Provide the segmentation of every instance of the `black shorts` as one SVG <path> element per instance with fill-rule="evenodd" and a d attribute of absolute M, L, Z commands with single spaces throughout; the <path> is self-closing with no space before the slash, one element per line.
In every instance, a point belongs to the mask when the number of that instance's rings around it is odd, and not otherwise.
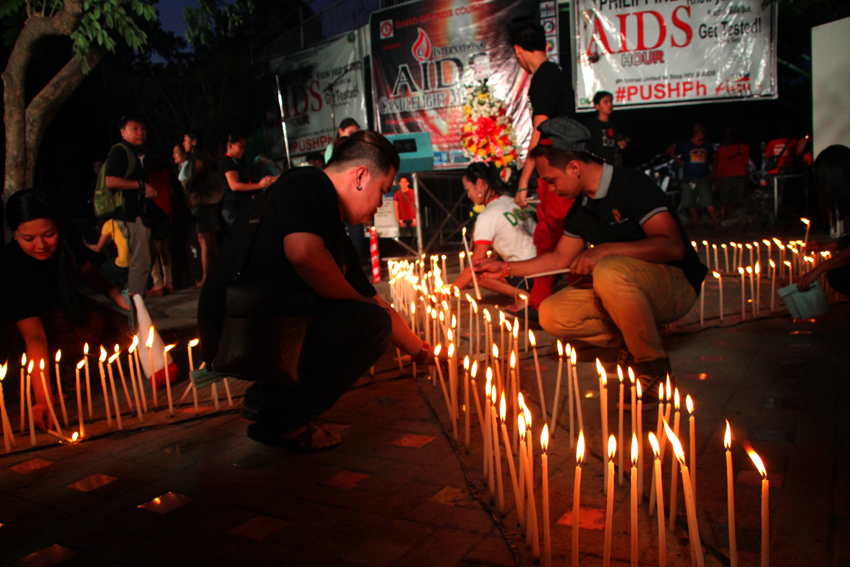
<path fill-rule="evenodd" d="M 220 229 L 221 203 L 217 204 L 207 205 L 191 208 L 195 223 L 195 228 L 197 233 L 212 233 L 216 232 Z"/>

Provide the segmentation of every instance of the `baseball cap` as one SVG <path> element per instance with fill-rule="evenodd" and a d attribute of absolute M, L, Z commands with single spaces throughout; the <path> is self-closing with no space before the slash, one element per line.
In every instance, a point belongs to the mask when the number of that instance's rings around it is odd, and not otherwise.
<path fill-rule="evenodd" d="M 578 152 L 587 152 L 590 150 L 591 136 L 589 129 L 582 124 L 565 116 L 548 119 L 540 124 L 537 129 L 541 134 L 541 138 L 538 143 L 542 145 L 548 145 L 556 149 Z"/>

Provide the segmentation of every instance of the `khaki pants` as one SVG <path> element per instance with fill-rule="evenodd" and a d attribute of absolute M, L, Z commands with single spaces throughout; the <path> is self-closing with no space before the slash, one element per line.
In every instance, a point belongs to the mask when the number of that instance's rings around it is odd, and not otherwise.
<path fill-rule="evenodd" d="M 127 240 L 130 253 L 130 263 L 127 282 L 127 287 L 130 292 L 144 297 L 151 268 L 152 261 L 151 244 L 151 230 L 144 226 L 141 219 L 137 217 L 134 221 L 130 222 L 117 221 L 120 230 Z"/>
<path fill-rule="evenodd" d="M 598 346 L 622 346 L 623 341 L 638 363 L 667 357 L 657 328 L 658 324 L 676 321 L 689 312 L 697 297 L 696 292 L 686 279 L 681 269 L 661 264 L 655 264 L 629 257 L 616 256 L 603 259 L 593 268 L 593 289 L 567 288 L 547 298 L 540 306 L 539 321 L 544 330 L 553 336 L 567 340 L 580 340 Z"/>

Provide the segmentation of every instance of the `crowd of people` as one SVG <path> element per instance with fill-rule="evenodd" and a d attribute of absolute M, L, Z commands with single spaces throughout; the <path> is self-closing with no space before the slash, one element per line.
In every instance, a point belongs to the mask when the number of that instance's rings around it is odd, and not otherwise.
<path fill-rule="evenodd" d="M 59 348 L 80 349 L 82 343 L 101 344 L 109 334 L 127 335 L 127 293 L 151 297 L 175 292 L 168 225 L 177 203 L 191 210 L 202 266 L 198 322 L 206 371 L 216 372 L 236 348 L 252 349 L 244 340 L 225 344 L 228 317 L 293 322 L 287 346 L 253 353 L 281 369 L 284 380 L 255 375 L 244 404 L 257 420 L 248 429 L 252 439 L 304 451 L 324 450 L 340 444 L 339 436 L 314 423 L 392 343 L 421 364 L 435 364 L 434 349 L 408 328 L 402 318 L 379 296 L 362 271 L 363 223 L 372 218 L 395 183 L 401 162 L 389 140 L 346 118 L 326 153 L 307 156 L 308 165 L 283 172 L 262 156 L 250 168 L 245 166 L 246 136 L 235 132 L 227 136 L 220 159 L 214 159 L 195 134 L 186 132 L 171 150 L 176 170 L 171 171 L 147 150 L 145 120 L 131 115 L 120 121 L 121 142 L 112 147 L 97 176 L 92 202 L 101 223 L 96 241 L 86 242 L 45 194 L 31 189 L 16 192 L 5 205 L 6 223 L 14 238 L 0 254 L 2 274 L 0 301 L 4 340 L 32 360 L 45 359 Z M 527 306 L 517 295 L 520 281 L 536 274 L 527 298 L 530 315 L 551 335 L 572 342 L 621 347 L 620 363 L 631 367 L 642 384 L 647 408 L 660 380 L 674 375 L 657 326 L 680 319 L 695 303 L 707 271 L 694 249 L 676 207 L 653 180 L 636 169 L 622 166 L 621 156 L 631 143 L 612 119 L 612 95 L 603 91 L 593 98 L 598 113 L 583 124 L 570 117 L 569 80 L 559 66 L 547 60 L 545 34 L 536 22 L 517 22 L 508 34 L 520 66 L 531 75 L 529 99 L 534 127 L 516 194 L 508 195 L 494 164 L 472 163 L 462 175 L 467 197 L 478 208 L 469 265 L 451 285 L 466 289 L 476 277 L 482 287 L 511 297 L 514 311 Z M 705 127 L 695 124 L 692 136 L 668 148 L 669 154 L 684 170 L 683 205 L 695 230 L 699 227 L 698 206 L 706 209 L 717 231 L 746 197 L 750 152 L 732 128 L 718 149 L 707 141 Z M 833 145 L 813 162 L 824 220 L 840 226 L 850 205 L 850 149 Z M 808 250 L 832 250 L 835 256 L 799 279 L 801 291 L 826 272 L 835 290 L 850 293 L 850 250 L 846 236 L 834 242 L 810 242 Z M 765 169 L 775 175 L 810 151 L 809 137 L 797 140 L 785 135 L 765 146 Z M 396 218 L 405 229 L 416 227 L 415 200 L 405 177 L 394 200 Z M 37 422 L 47 426 L 52 393 L 35 385 Z M 76 289 L 81 282 L 114 302 L 117 312 L 85 299 Z M 555 291 L 555 272 L 569 271 L 569 286 Z M 106 261 L 93 266 L 86 252 L 100 253 L 115 248 Z M 537 199 L 536 220 L 527 207 L 535 175 Z M 309 318 L 309 330 L 294 323 Z"/>

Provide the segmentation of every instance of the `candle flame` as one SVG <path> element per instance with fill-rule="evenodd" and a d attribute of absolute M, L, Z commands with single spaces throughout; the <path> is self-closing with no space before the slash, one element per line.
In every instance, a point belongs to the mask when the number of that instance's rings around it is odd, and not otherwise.
<path fill-rule="evenodd" d="M 492 353 L 493 357 L 498 359 L 499 357 L 499 350 L 496 344 L 493 344 L 492 347 Z"/>
<path fill-rule="evenodd" d="M 753 270 L 754 269 L 750 266 L 748 266 L 746 267 L 746 271 L 748 274 L 752 274 Z"/>
<path fill-rule="evenodd" d="M 766 244 L 766 246 L 770 247 L 771 244 L 769 240 L 767 239 L 763 239 L 762 242 Z"/>
<path fill-rule="evenodd" d="M 466 229 L 467 231 L 466 227 L 463 227 L 462 231 L 462 235 L 465 239 L 466 233 Z"/>
<path fill-rule="evenodd" d="M 442 324 L 445 320 L 445 313 L 444 311 L 440 311 L 439 314 L 439 319 Z"/>
<path fill-rule="evenodd" d="M 444 311 L 447 311 L 448 309 L 448 304 L 446 300 L 442 300 L 441 303 L 442 306 Z"/>
<path fill-rule="evenodd" d="M 743 277 L 743 276 L 745 272 L 744 268 L 739 266 L 738 269 L 739 274 Z"/>
<path fill-rule="evenodd" d="M 84 350 L 83 348 L 84 355 L 88 355 L 89 351 L 89 347 L 88 343 L 85 343 L 84 346 Z"/>
<path fill-rule="evenodd" d="M 642 388 L 641 384 L 639 380 L 638 379 L 635 383 L 636 389 L 636 394 L 639 401 L 642 397 Z"/>
<path fill-rule="evenodd" d="M 478 362 L 477 360 L 472 363 L 471 371 L 470 369 L 470 374 L 473 380 L 475 379 L 477 374 L 478 368 Z"/>
<path fill-rule="evenodd" d="M 483 313 L 484 317 L 487 322 L 487 323 L 491 323 L 492 319 L 490 314 L 488 310 L 484 308 Z"/>
<path fill-rule="evenodd" d="M 34 361 L 30 360 L 27 366 L 27 374 L 31 374 L 34 366 Z"/>
<path fill-rule="evenodd" d="M 118 357 L 120 353 L 115 353 L 108 358 L 108 364 L 110 364 Z"/>
<path fill-rule="evenodd" d="M 131 344 L 128 350 L 129 353 L 133 353 L 137 347 L 139 342 L 138 337 L 139 336 L 134 336 Z"/>
<path fill-rule="evenodd" d="M 456 328 L 457 326 L 457 319 L 455 315 L 453 313 L 451 321 L 451 326 L 452 328 Z"/>
<path fill-rule="evenodd" d="M 27 362 L 27 358 L 26 353 L 23 353 L 21 361 L 21 366 L 24 367 L 26 366 Z"/>
<path fill-rule="evenodd" d="M 758 454 L 752 449 L 748 449 L 747 452 L 753 462 L 764 480 L 767 478 L 767 472 L 762 460 Z"/>
<path fill-rule="evenodd" d="M 515 340 L 518 338 L 519 329 L 520 325 L 519 320 L 516 320 L 514 325 L 513 328 L 513 336 Z"/>
<path fill-rule="evenodd" d="M 708 241 L 703 239 L 702 244 L 707 247 L 708 245 Z"/>
<path fill-rule="evenodd" d="M 526 424 L 529 430 L 532 428 L 532 418 L 531 413 L 527 406 L 526 407 L 524 403 L 523 406 L 523 413 L 525 418 Z"/>
<path fill-rule="evenodd" d="M 607 387 L 607 374 L 605 370 L 601 366 L 599 367 L 600 373 L 600 377 L 602 385 L 603 388 Z"/>
<path fill-rule="evenodd" d="M 613 434 L 609 436 L 608 447 L 608 453 L 609 461 L 613 461 L 616 454 L 616 445 L 617 445 L 615 436 Z"/>
<path fill-rule="evenodd" d="M 689 415 L 693 416 L 694 414 L 694 404 L 692 399 L 690 395 L 686 395 L 686 406 L 689 413 Z"/>
<path fill-rule="evenodd" d="M 754 270 L 755 274 L 759 274 L 760 272 L 760 264 L 757 260 Z"/>
<path fill-rule="evenodd" d="M 511 322 L 506 320 L 505 323 L 505 325 L 510 336 L 511 332 L 512 334 L 512 329 L 513 327 L 511 323 Z"/>
<path fill-rule="evenodd" d="M 45 366 L 43 357 L 41 360 L 40 358 L 39 367 L 40 371 L 43 371 Z"/>
<path fill-rule="evenodd" d="M 499 313 L 499 317 L 500 321 L 499 320 L 500 325 L 504 324 L 506 321 L 504 312 L 500 311 Z"/>
<path fill-rule="evenodd" d="M 621 384 L 624 382 L 624 377 L 621 366 L 619 365 L 617 365 L 617 371 L 619 380 Z"/>
<path fill-rule="evenodd" d="M 634 432 L 632 436 L 631 449 L 631 461 L 632 467 L 636 467 L 638 460 L 638 447 L 639 449 L 637 438 Z"/>
<path fill-rule="evenodd" d="M 560 340 L 557 340 L 556 344 L 559 358 L 562 358 L 564 353 L 564 349 L 562 344 Z"/>
<path fill-rule="evenodd" d="M 498 394 L 497 393 L 497 388 L 495 384 L 493 384 L 491 388 L 491 398 L 490 400 L 494 407 L 496 407 Z"/>
<path fill-rule="evenodd" d="M 629 367 L 627 371 L 628 371 L 628 374 L 630 382 L 633 386 L 635 383 L 635 375 L 631 367 Z"/>
<path fill-rule="evenodd" d="M 5 365 L 0 366 L 0 381 L 1 381 L 5 378 L 7 371 L 8 364 L 3 364 Z"/>
<path fill-rule="evenodd" d="M 154 327 L 155 326 L 151 325 L 146 343 L 146 347 L 150 349 L 153 343 L 154 337 Z"/>
<path fill-rule="evenodd" d="M 749 250 L 753 249 L 752 248 L 752 245 L 748 243 L 744 245 L 746 246 L 745 247 Z"/>
<path fill-rule="evenodd" d="M 717 249 L 717 245 L 716 244 L 712 244 L 712 249 L 716 250 Z"/>
<path fill-rule="evenodd" d="M 512 351 L 510 357 L 510 367 L 511 369 L 515 369 L 516 363 L 516 359 L 515 352 Z"/>
<path fill-rule="evenodd" d="M 78 370 L 83 368 L 85 365 L 85 359 L 81 359 L 77 364 L 76 367 Z"/>
<path fill-rule="evenodd" d="M 771 260 L 769 260 L 769 264 L 771 268 L 775 269 L 775 267 L 776 267 L 774 262 L 771 258 Z"/>
<path fill-rule="evenodd" d="M 499 408 L 500 421 L 504 424 L 506 417 L 506 402 L 504 393 L 503 391 L 500 401 Z"/>
<path fill-rule="evenodd" d="M 72 436 L 71 438 L 71 442 L 74 443 L 78 440 L 79 436 L 79 433 L 75 431 Z"/>
<path fill-rule="evenodd" d="M 471 300 L 471 305 L 472 303 L 473 310 L 476 315 L 478 314 L 478 308 L 477 303 L 475 300 Z"/>
<path fill-rule="evenodd" d="M 189 340 L 188 345 L 191 349 L 199 344 L 199 339 L 196 338 L 196 339 Z M 410 304 L 414 307 L 415 310 L 415 307 L 414 304 Z"/>
<path fill-rule="evenodd" d="M 666 383 L 665 394 L 666 398 L 665 398 L 667 403 L 669 403 L 672 395 L 672 389 L 670 380 L 669 373 L 667 374 Z"/>
<path fill-rule="evenodd" d="M 449 347 L 448 348 L 448 355 L 449 359 L 452 359 L 454 357 L 455 349 L 454 343 L 450 343 Z"/>
<path fill-rule="evenodd" d="M 541 446 L 544 453 L 547 451 L 548 447 L 549 439 L 548 424 L 545 424 L 542 430 L 541 435 Z"/>
<path fill-rule="evenodd" d="M 810 223 L 810 220 L 806 218 L 800 218 L 800 221 L 807 225 L 807 227 Z"/>
<path fill-rule="evenodd" d="M 521 413 L 518 417 L 518 429 L 520 437 L 524 442 L 526 431 L 526 423 L 523 415 Z"/>
<path fill-rule="evenodd" d="M 489 400 L 492 386 L 492 369 L 488 366 L 485 373 L 486 377 L 486 382 L 485 393 L 488 400 Z"/>
<path fill-rule="evenodd" d="M 581 429 L 580 431 L 576 451 L 576 460 L 577 466 L 581 466 L 583 459 L 585 451 L 585 442 L 583 432 Z"/>
<path fill-rule="evenodd" d="M 121 352 L 120 351 L 120 348 L 118 344 L 115 344 L 114 348 L 114 352 L 117 353 Z"/>
<path fill-rule="evenodd" d="M 680 396 L 678 388 L 677 387 L 674 391 L 674 410 L 678 412 L 679 410 L 680 412 Z"/>
<path fill-rule="evenodd" d="M 726 426 L 724 438 L 724 446 L 727 451 L 731 449 L 731 428 L 727 419 L 726 421 Z"/>
<path fill-rule="evenodd" d="M 659 401 L 665 400 L 665 391 L 664 384 L 662 383 L 660 384 L 659 385 Z"/>
<path fill-rule="evenodd" d="M 791 262 L 786 260 L 785 262 L 784 260 L 784 265 L 785 265 L 790 268 L 792 264 L 791 263 Z"/>
<path fill-rule="evenodd" d="M 164 353 L 166 353 L 168 352 L 176 346 L 176 343 L 164 347 Z"/>
<path fill-rule="evenodd" d="M 107 354 L 105 350 L 101 344 L 100 348 L 100 352 L 99 361 L 102 362 L 106 360 L 107 358 Z"/>
<path fill-rule="evenodd" d="M 466 371 L 469 371 L 470 367 L 469 358 L 468 356 L 465 356 L 463 362 L 463 366 Z"/>
<path fill-rule="evenodd" d="M 649 432 L 648 436 L 651 447 L 655 458 L 658 459 L 660 458 L 660 448 L 656 437 L 653 432 Z"/>
<path fill-rule="evenodd" d="M 434 349 L 434 357 L 436 358 L 440 353 L 442 349 L 442 345 L 440 344 L 438 344 Z"/>
<path fill-rule="evenodd" d="M 722 245 L 721 243 L 721 248 L 725 250 L 727 247 L 727 246 L 724 242 Z"/>
<path fill-rule="evenodd" d="M 571 353 L 570 354 L 570 360 L 572 365 L 574 366 L 576 365 L 577 357 L 577 353 L 575 349 L 572 349 Z"/>
<path fill-rule="evenodd" d="M 528 329 L 528 334 L 530 343 L 533 348 L 536 348 L 536 341 L 535 336 L 532 330 Z"/>
<path fill-rule="evenodd" d="M 672 445 L 676 456 L 682 466 L 686 465 L 685 464 L 685 455 L 681 444 L 679 440 L 667 422 L 663 420 L 665 430 L 666 434 Z"/>
<path fill-rule="evenodd" d="M 61 349 L 58 349 L 55 356 L 55 362 L 58 363 L 60 362 L 61 358 Z"/>
<path fill-rule="evenodd" d="M 714 278 L 720 279 L 721 277 L 721 276 L 717 271 L 713 271 L 712 273 Z"/>

